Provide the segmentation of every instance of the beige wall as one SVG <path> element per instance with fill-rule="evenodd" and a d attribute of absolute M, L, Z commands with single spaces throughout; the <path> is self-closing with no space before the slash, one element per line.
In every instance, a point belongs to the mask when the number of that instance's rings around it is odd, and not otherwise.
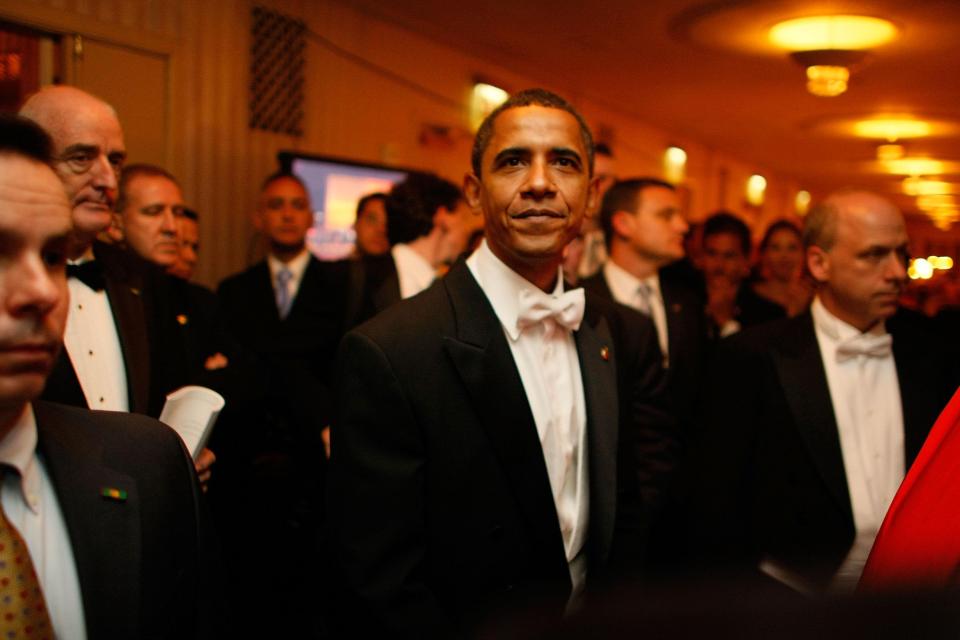
<path fill-rule="evenodd" d="M 287 149 L 432 170 L 458 182 L 468 166 L 471 137 L 467 129 L 466 97 L 475 75 L 493 78 L 512 90 L 541 84 L 564 94 L 580 107 L 591 124 L 611 131 L 620 175 L 659 174 L 661 153 L 669 143 L 683 146 L 689 155 L 688 180 L 691 191 L 691 216 L 698 220 L 714 209 L 727 208 L 744 213 L 760 234 L 768 221 L 790 212 L 798 185 L 788 177 L 775 175 L 686 138 L 681 131 L 664 131 L 641 123 L 618 110 L 579 99 L 580 87 L 559 85 L 550 78 L 519 77 L 507 70 L 364 15 L 344 3 L 328 0 L 272 0 L 261 3 L 304 20 L 315 37 L 308 38 L 305 135 L 301 138 L 251 131 L 247 127 L 247 89 L 251 1 L 241 0 L 0 0 L 0 16 L 63 33 L 77 33 L 168 58 L 169 66 L 167 165 L 182 181 L 187 199 L 201 212 L 202 253 L 198 279 L 210 285 L 247 264 L 252 234 L 248 214 L 260 179 L 275 168 L 276 151 Z M 768 202 L 757 212 L 743 207 L 743 183 L 754 171 L 767 176 Z M 448 126 L 452 132 L 450 145 L 427 147 L 419 142 L 423 125 Z"/>

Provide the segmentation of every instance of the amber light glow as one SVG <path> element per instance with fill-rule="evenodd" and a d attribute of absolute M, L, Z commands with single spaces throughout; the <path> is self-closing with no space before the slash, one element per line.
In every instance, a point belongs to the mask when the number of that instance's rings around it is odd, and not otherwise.
<path fill-rule="evenodd" d="M 769 38 L 773 44 L 791 51 L 834 50 L 860 50 L 869 49 L 887 43 L 897 35 L 897 27 L 891 22 L 877 17 L 853 15 L 833 15 L 831 16 L 812 16 L 788 20 L 774 25 L 769 32 Z"/>
<path fill-rule="evenodd" d="M 892 142 L 900 139 L 930 136 L 934 131 L 932 124 L 926 121 L 909 117 L 890 117 L 863 120 L 854 123 L 853 128 L 854 134 L 859 137 L 882 139 Z"/>

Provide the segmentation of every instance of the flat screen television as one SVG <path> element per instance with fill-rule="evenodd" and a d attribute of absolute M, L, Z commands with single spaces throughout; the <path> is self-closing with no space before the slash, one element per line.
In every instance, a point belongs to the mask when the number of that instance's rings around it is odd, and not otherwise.
<path fill-rule="evenodd" d="M 337 260 L 348 256 L 354 247 L 355 235 L 353 228 L 357 203 L 363 196 L 377 192 L 388 192 L 394 184 L 403 180 L 411 170 L 330 157 L 306 154 L 297 152 L 282 151 L 277 155 L 281 170 L 290 171 L 302 179 L 308 189 L 314 212 L 314 223 L 307 236 L 307 248 L 320 260 Z"/>

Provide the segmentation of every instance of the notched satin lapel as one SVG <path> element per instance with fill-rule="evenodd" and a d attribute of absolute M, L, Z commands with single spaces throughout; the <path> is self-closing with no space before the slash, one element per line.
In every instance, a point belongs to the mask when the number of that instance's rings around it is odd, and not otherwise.
<path fill-rule="evenodd" d="M 566 570 L 563 543 L 538 433 L 521 380 L 504 333 L 492 309 L 465 264 L 461 263 L 443 279 L 456 315 L 457 335 L 443 338 L 443 345 L 470 396 L 471 401 L 529 524 L 536 538 L 556 549 L 550 554 L 558 559 L 558 569 Z"/>
<path fill-rule="evenodd" d="M 852 515 L 839 436 L 824 368 L 810 315 L 806 314 L 794 320 L 795 333 L 786 336 L 783 345 L 774 352 L 774 361 L 787 402 L 801 436 L 805 442 L 828 488 L 847 514 Z"/>
<path fill-rule="evenodd" d="M 150 389 L 150 351 L 146 332 L 148 325 L 143 296 L 143 283 L 133 277 L 129 268 L 120 261 L 108 258 L 105 269 L 107 269 L 106 290 L 120 341 L 126 370 L 130 411 L 146 414 L 148 408 Z"/>
<path fill-rule="evenodd" d="M 141 546 L 140 516 L 137 487 L 132 478 L 105 465 L 101 447 L 82 437 L 87 429 L 74 429 L 68 424 L 51 427 L 48 421 L 57 419 L 38 406 L 36 410 L 40 451 L 45 460 L 69 534 L 81 589 L 88 637 L 135 637 L 139 621 Z M 105 498 L 100 494 L 104 488 L 124 490 L 128 496 L 122 501 Z"/>
<path fill-rule="evenodd" d="M 616 354 L 613 348 L 612 336 L 606 320 L 601 315 L 592 323 L 586 319 L 574 336 L 578 352 L 587 411 L 587 438 L 590 486 L 590 502 L 591 540 L 599 551 L 603 562 L 607 557 L 613 537 L 616 509 L 618 431 L 618 415 L 619 407 L 616 371 Z M 607 353 L 607 360 L 602 356 L 602 352 Z"/>

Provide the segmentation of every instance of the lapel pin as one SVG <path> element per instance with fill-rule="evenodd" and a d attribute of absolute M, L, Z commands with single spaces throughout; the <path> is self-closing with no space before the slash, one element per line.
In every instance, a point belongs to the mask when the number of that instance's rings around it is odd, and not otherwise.
<path fill-rule="evenodd" d="M 600 350 L 600 354 L 601 358 L 605 361 L 609 361 L 610 357 L 610 351 L 609 347 L 605 345 Z"/>
<path fill-rule="evenodd" d="M 130 290 L 133 295 L 138 296 L 141 294 L 141 290 L 139 288 L 135 287 L 130 287 Z"/>
<path fill-rule="evenodd" d="M 100 493 L 102 497 L 112 500 L 123 502 L 127 500 L 128 495 L 126 491 L 121 489 L 109 487 L 102 488 Z"/>
<path fill-rule="evenodd" d="M 183 326 L 188 324 L 189 320 L 188 316 L 184 314 L 178 314 L 176 317 L 177 323 Z"/>

